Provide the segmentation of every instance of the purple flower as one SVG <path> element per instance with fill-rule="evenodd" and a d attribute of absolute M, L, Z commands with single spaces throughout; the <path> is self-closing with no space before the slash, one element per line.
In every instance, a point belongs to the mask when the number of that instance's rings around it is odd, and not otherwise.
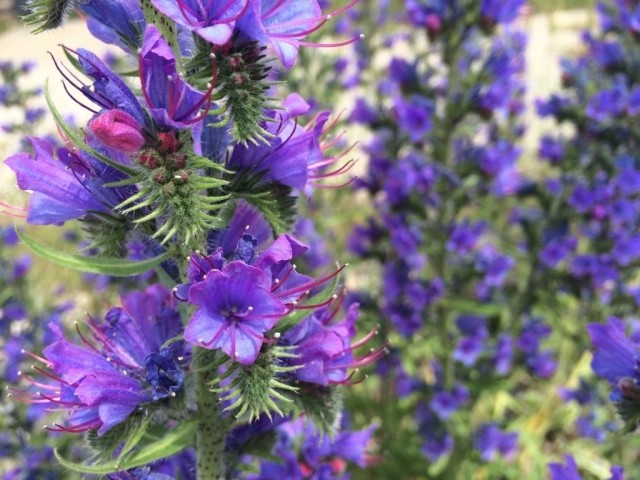
<path fill-rule="evenodd" d="M 27 221 L 33 224 L 61 224 L 68 220 L 81 217 L 90 212 L 110 212 L 111 208 L 122 201 L 117 196 L 117 190 L 104 187 L 106 181 L 116 180 L 116 178 L 101 178 L 87 161 L 88 157 L 82 153 L 74 153 L 62 148 L 57 150 L 58 158 L 54 158 L 54 147 L 44 140 L 29 136 L 34 154 L 20 153 L 8 158 L 5 162 L 16 174 L 19 187 L 24 190 L 30 190 L 34 192 L 31 196 Z"/>
<path fill-rule="evenodd" d="M 236 145 L 228 162 L 228 166 L 234 169 L 239 169 L 259 174 L 262 182 L 274 181 L 290 187 L 302 190 L 315 180 L 331 176 L 315 170 L 331 163 L 333 159 L 324 159 L 320 141 L 326 123 L 329 117 L 329 112 L 324 112 L 318 115 L 312 124 L 305 128 L 299 126 L 296 117 L 308 113 L 310 107 L 299 95 L 290 95 L 283 105 L 286 109 L 289 105 L 292 110 L 287 110 L 279 123 L 273 123 L 266 128 L 275 136 L 268 145 L 250 146 Z"/>
<path fill-rule="evenodd" d="M 412 141 L 416 142 L 422 140 L 426 140 L 425 137 L 432 129 L 432 118 L 434 111 L 434 103 L 428 98 L 416 95 L 412 95 L 406 99 L 402 98 L 395 99 L 395 110 L 400 128 L 407 134 Z"/>
<path fill-rule="evenodd" d="M 263 334 L 272 328 L 287 311 L 285 304 L 271 292 L 271 281 L 262 270 L 239 261 L 232 261 L 221 270 L 213 270 L 207 273 L 205 280 L 192 286 L 189 291 L 189 301 L 197 307 L 185 330 L 185 340 L 195 345 L 210 349 L 220 349 L 239 363 L 247 365 L 254 363 L 265 340 Z"/>
<path fill-rule="evenodd" d="M 144 38 L 139 60 L 142 89 L 146 102 L 154 119 L 160 128 L 168 130 L 186 128 L 201 119 L 199 112 L 202 107 L 206 108 L 211 92 L 205 95 L 189 85 L 180 77 L 172 50 L 154 25 L 148 25 L 145 31 Z"/>
<path fill-rule="evenodd" d="M 165 347 L 166 342 L 182 331 L 181 321 L 170 291 L 159 285 L 154 285 L 141 292 L 135 292 L 122 299 L 123 307 L 110 309 L 101 325 L 90 319 L 91 341 L 78 331 L 84 345 L 75 345 L 64 338 L 61 328 L 55 324 L 49 324 L 57 336 L 57 341 L 45 348 L 43 360 L 53 373 L 46 375 L 49 383 L 37 382 L 38 392 L 32 396 L 32 402 L 45 405 L 55 409 L 65 408 L 70 414 L 67 426 L 56 424 L 48 429 L 55 431 L 81 432 L 97 429 L 100 436 L 123 421 L 141 405 L 159 401 L 174 396 L 181 391 L 184 379 L 183 361 L 186 354 L 183 342 L 177 342 Z M 30 376 L 23 376 L 32 382 L 36 382 Z"/>
<path fill-rule="evenodd" d="M 321 27 L 328 19 L 336 16 L 348 9 L 354 2 L 349 5 L 327 15 L 323 15 L 317 0 L 251 0 L 251 4 L 246 13 L 237 23 L 237 29 L 251 39 L 266 45 L 270 45 L 287 70 L 292 67 L 296 59 L 299 46 L 307 44 L 302 40 Z M 336 46 L 345 44 L 340 42 Z"/>
<path fill-rule="evenodd" d="M 582 478 L 578 471 L 575 461 L 571 455 L 565 455 L 566 466 L 560 463 L 552 463 L 548 464 L 549 472 L 552 480 L 582 480 Z"/>
<path fill-rule="evenodd" d="M 107 43 L 116 45 L 124 49 L 133 52 L 140 46 L 141 37 L 146 23 L 139 1 L 133 0 L 86 0 L 78 5 L 82 12 L 89 16 L 87 23 L 90 32 L 97 38 Z"/>
<path fill-rule="evenodd" d="M 314 305 L 297 305 L 303 298 L 312 294 L 315 288 L 336 276 L 342 269 L 316 280 L 298 273 L 290 261 L 304 253 L 307 247 L 288 235 L 279 236 L 264 252 L 256 254 L 257 239 L 245 232 L 237 242 L 235 250 L 231 252 L 233 260 L 227 263 L 225 250 L 220 247 L 207 257 L 197 254 L 191 255 L 188 275 L 190 283 L 178 286 L 173 290 L 176 296 L 197 306 L 185 332 L 185 339 L 193 344 L 211 349 L 221 349 L 237 362 L 245 365 L 252 364 L 258 356 L 261 346 L 266 340 L 264 333 L 273 328 L 279 319 L 299 308 L 313 310 L 332 303 L 337 296 L 332 296 L 327 301 Z M 232 220 L 230 229 L 246 231 L 242 223 Z M 231 230 L 225 233 L 230 238 L 238 238 Z M 247 216 L 241 211 L 240 216 Z"/>
<path fill-rule="evenodd" d="M 499 455 L 507 459 L 511 458 L 515 453 L 517 448 L 518 434 L 515 432 L 503 432 L 496 424 L 491 423 L 481 425 L 474 434 L 474 446 L 480 453 L 483 460 L 487 462 L 493 461 Z"/>
<path fill-rule="evenodd" d="M 606 324 L 588 324 L 587 329 L 595 349 L 591 366 L 596 375 L 607 380 L 615 387 L 611 395 L 614 401 L 620 400 L 629 395 L 635 396 L 640 394 L 640 390 L 637 386 L 638 378 L 636 372 L 636 359 L 638 351 L 636 345 L 626 336 L 623 321 L 611 316 Z"/>
<path fill-rule="evenodd" d="M 228 41 L 231 37 L 236 20 L 244 14 L 253 0 L 225 0 L 221 1 L 205 0 L 151 0 L 154 6 L 178 24 L 194 32 L 212 44 L 221 45 Z"/>
<path fill-rule="evenodd" d="M 466 220 L 461 223 L 454 225 L 447 243 L 447 250 L 455 253 L 459 255 L 465 255 L 471 252 L 475 247 L 481 236 L 485 231 L 487 226 L 485 222 L 472 222 Z"/>
<path fill-rule="evenodd" d="M 294 346 L 297 357 L 291 360 L 290 364 L 300 367 L 292 373 L 300 381 L 318 384 L 325 386 L 332 384 L 348 384 L 350 379 L 348 369 L 361 367 L 375 361 L 384 354 L 384 347 L 376 350 L 361 358 L 355 358 L 354 350 L 366 344 L 377 333 L 373 331 L 357 342 L 351 345 L 351 340 L 355 334 L 355 323 L 358 317 L 358 303 L 351 304 L 344 319 L 339 322 L 334 322 L 340 303 L 320 309 L 304 319 L 297 325 L 286 332 L 283 338 L 284 342 L 288 345 Z"/>
<path fill-rule="evenodd" d="M 577 245 L 577 239 L 574 237 L 566 236 L 564 237 L 556 238 L 548 242 L 540 252 L 540 261 L 549 268 L 554 268 L 562 261 L 568 257 L 568 255 L 574 251 Z"/>
<path fill-rule="evenodd" d="M 469 390 L 463 385 L 457 384 L 449 391 L 443 390 L 435 393 L 432 400 L 429 405 L 441 420 L 445 420 L 456 412 L 468 402 L 469 398 Z"/>
<path fill-rule="evenodd" d="M 519 15 L 521 7 L 524 5 L 526 0 L 482 0 L 480 8 L 481 14 L 485 19 L 495 23 L 510 23 Z"/>

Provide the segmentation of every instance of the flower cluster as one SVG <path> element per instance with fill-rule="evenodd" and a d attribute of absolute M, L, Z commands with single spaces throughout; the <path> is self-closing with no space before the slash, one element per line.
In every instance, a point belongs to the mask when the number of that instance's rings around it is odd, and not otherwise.
<path fill-rule="evenodd" d="M 40 31 L 58 26 L 74 6 L 83 12 L 93 36 L 121 47 L 135 69 L 136 87 L 91 51 L 63 46 L 67 61 L 52 59 L 73 102 L 92 113 L 85 128 L 76 128 L 65 120 L 44 90 L 62 140 L 29 136 L 29 149 L 5 160 L 22 190 L 31 191 L 28 209 L 1 204 L 15 216 L 35 225 L 60 225 L 80 219 L 85 234 L 80 241 L 88 255 L 63 254 L 22 233 L 25 244 L 47 259 L 94 275 L 128 277 L 140 284 L 131 292 L 131 283 L 120 282 L 121 306 L 110 309 L 99 322 L 90 316 L 70 333 L 62 321 L 49 322 L 49 337 L 40 356 L 36 344 L 24 346 L 34 363 L 32 372 L 15 372 L 26 386 L 13 387 L 11 395 L 34 409 L 67 413 L 46 426 L 51 432 L 86 433 L 92 464 L 62 463 L 81 472 L 99 471 L 117 478 L 250 478 L 244 456 L 253 455 L 253 467 L 260 465 L 260 451 L 253 440 L 266 431 L 294 432 L 312 427 L 297 420 L 303 415 L 317 425 L 313 432 L 302 430 L 309 443 L 299 475 L 346 477 L 345 460 L 366 466 L 365 449 L 373 431 L 341 432 L 342 386 L 357 384 L 365 378 L 358 370 L 384 356 L 385 346 L 369 347 L 376 329 L 356 340 L 357 304 L 347 303 L 338 279 L 345 266 L 329 269 L 315 278 L 299 273 L 294 262 L 310 249 L 292 236 L 298 199 L 354 166 L 337 149 L 341 141 L 328 138 L 334 124 L 328 111 L 312 112 L 311 105 L 294 92 L 279 104 L 274 86 L 278 78 L 271 65 L 276 59 L 286 70 L 294 66 L 300 46 L 341 46 L 359 40 L 359 35 L 331 44 L 308 42 L 307 37 L 355 5 L 357 0 L 327 13 L 316 0 L 120 1 L 91 0 L 84 2 L 32 1 L 26 20 Z M 329 264 L 313 225 L 300 223 L 298 229 L 320 247 L 308 263 Z M 8 273 L 6 281 L 18 281 L 28 267 L 27 260 Z M 276 453 L 296 457 L 283 436 Z M 8 340 L 6 348 L 9 354 L 17 348 Z"/>

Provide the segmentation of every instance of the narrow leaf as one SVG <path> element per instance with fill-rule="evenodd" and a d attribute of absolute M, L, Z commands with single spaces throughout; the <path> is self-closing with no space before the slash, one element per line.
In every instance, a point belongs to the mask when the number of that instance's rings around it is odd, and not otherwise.
<path fill-rule="evenodd" d="M 63 458 L 57 450 L 53 450 L 57 460 L 65 467 L 77 472 L 93 474 L 108 474 L 133 468 L 148 464 L 156 460 L 168 457 L 177 453 L 189 446 L 193 439 L 195 427 L 195 422 L 188 422 L 180 425 L 176 428 L 172 430 L 167 430 L 162 437 L 151 443 L 146 444 L 135 453 L 125 458 L 102 463 L 89 465 L 85 464 L 76 464 Z"/>
<path fill-rule="evenodd" d="M 43 244 L 28 236 L 23 232 L 17 230 L 17 234 L 25 245 L 35 254 L 58 265 L 68 268 L 84 272 L 101 274 L 120 277 L 131 276 L 143 273 L 158 266 L 162 262 L 171 257 L 171 252 L 168 251 L 161 255 L 144 261 L 132 261 L 120 258 L 104 257 L 89 257 L 62 252 Z"/>

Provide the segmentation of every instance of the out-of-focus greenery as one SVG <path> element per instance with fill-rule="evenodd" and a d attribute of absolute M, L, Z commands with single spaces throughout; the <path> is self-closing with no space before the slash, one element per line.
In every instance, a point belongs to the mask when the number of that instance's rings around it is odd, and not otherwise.
<path fill-rule="evenodd" d="M 530 0 L 531 6 L 537 11 L 545 11 L 545 12 L 580 8 L 591 9 L 595 6 L 596 0 Z"/>

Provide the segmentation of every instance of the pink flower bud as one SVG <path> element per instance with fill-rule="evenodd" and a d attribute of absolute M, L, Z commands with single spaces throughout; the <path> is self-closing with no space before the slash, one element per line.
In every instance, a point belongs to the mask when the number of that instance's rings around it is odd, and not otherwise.
<path fill-rule="evenodd" d="M 116 150 L 126 153 L 135 153 L 139 151 L 145 142 L 144 138 L 141 132 L 141 126 L 136 119 L 122 110 L 112 109 L 96 117 L 89 122 L 89 127 L 98 139 L 105 145 Z"/>

